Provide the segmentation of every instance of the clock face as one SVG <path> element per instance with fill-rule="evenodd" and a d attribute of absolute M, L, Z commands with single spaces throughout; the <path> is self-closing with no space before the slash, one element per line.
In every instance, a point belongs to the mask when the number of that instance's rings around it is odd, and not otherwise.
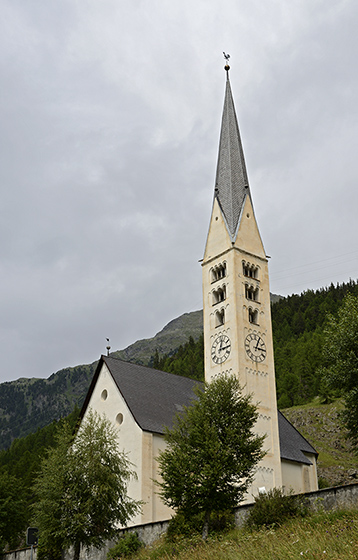
<path fill-rule="evenodd" d="M 219 335 L 215 340 L 212 345 L 211 352 L 211 356 L 214 363 L 219 364 L 223 363 L 228 357 L 230 353 L 231 349 L 231 343 L 229 337 L 226 335 Z"/>
<path fill-rule="evenodd" d="M 266 346 L 264 341 L 258 334 L 254 333 L 250 333 L 245 340 L 245 349 L 250 359 L 256 362 L 264 362 L 266 355 Z"/>

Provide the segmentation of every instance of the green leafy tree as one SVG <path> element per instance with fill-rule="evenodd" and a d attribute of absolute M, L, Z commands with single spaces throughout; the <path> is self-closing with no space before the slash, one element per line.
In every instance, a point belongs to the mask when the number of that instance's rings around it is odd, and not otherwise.
<path fill-rule="evenodd" d="M 100 548 L 106 540 L 114 537 L 118 528 L 118 524 L 125 525 L 130 518 L 140 510 L 140 504 L 127 496 L 127 486 L 130 479 L 135 474 L 125 454 L 119 451 L 118 445 L 117 432 L 108 419 L 90 411 L 74 438 L 73 433 L 68 424 L 64 423 L 63 429 L 58 432 L 56 447 L 52 448 L 42 464 L 41 473 L 35 483 L 35 491 L 38 499 L 34 507 L 34 511 L 40 537 L 40 551 L 43 555 L 53 559 L 60 558 L 62 550 L 68 550 L 72 545 L 74 549 L 74 559 L 78 560 L 81 546 Z"/>
<path fill-rule="evenodd" d="M 325 330 L 325 343 L 323 349 L 323 356 L 326 365 L 320 372 L 324 379 L 325 384 L 328 389 L 338 390 L 343 395 L 345 402 L 345 409 L 343 413 L 343 419 L 348 431 L 348 436 L 358 454 L 358 297 L 348 294 L 345 298 L 342 305 L 339 310 L 337 316 L 330 315 L 327 322 L 327 326 Z"/>
<path fill-rule="evenodd" d="M 21 542 L 25 533 L 26 523 L 26 516 L 25 512 L 26 504 L 23 495 L 23 490 L 21 482 L 16 478 L 7 473 L 2 473 L 0 476 L 0 551 L 4 550 L 6 546 L 11 549 L 17 547 Z"/>
<path fill-rule="evenodd" d="M 203 538 L 207 537 L 211 513 L 231 510 L 239 504 L 253 478 L 254 468 L 264 455 L 262 448 L 264 438 L 253 433 L 253 428 L 258 416 L 256 407 L 252 404 L 250 396 L 243 396 L 238 381 L 234 376 L 217 376 L 210 384 L 205 384 L 204 389 L 197 389 L 197 398 L 190 407 L 185 408 L 183 414 L 177 416 L 173 428 L 165 432 L 166 449 L 160 453 L 158 460 L 162 480 L 159 484 L 161 497 L 166 504 L 179 512 L 189 519 L 198 514 L 204 514 Z"/>

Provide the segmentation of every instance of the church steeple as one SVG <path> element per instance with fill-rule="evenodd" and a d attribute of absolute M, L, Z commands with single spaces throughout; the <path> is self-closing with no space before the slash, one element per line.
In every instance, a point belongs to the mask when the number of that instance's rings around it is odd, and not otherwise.
<path fill-rule="evenodd" d="M 243 151 L 228 73 L 228 63 L 225 68 L 227 75 L 226 88 L 221 130 L 214 199 L 202 265 L 203 277 L 203 306 L 205 362 L 205 378 L 207 382 L 224 372 L 237 376 L 245 394 L 251 394 L 259 414 L 255 430 L 260 434 L 268 434 L 265 443 L 266 456 L 260 464 L 250 493 L 255 494 L 261 488 L 269 489 L 282 486 L 275 380 L 270 304 L 268 264 L 253 208 Z"/>
<path fill-rule="evenodd" d="M 244 156 L 236 114 L 231 89 L 228 72 L 229 66 L 226 64 L 225 69 L 227 73 L 226 89 L 222 119 L 215 187 L 215 196 L 223 213 L 230 238 L 234 242 L 236 237 L 238 225 L 245 200 L 248 195 L 251 198 Z"/>

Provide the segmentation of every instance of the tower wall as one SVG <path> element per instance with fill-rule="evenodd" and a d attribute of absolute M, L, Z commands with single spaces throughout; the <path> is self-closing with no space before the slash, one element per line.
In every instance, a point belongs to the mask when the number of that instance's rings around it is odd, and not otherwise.
<path fill-rule="evenodd" d="M 268 264 L 255 216 L 248 184 L 243 185 L 247 178 L 246 171 L 230 87 L 227 83 L 219 151 L 219 157 L 214 201 L 202 266 L 203 276 L 204 341 L 205 349 L 205 378 L 207 382 L 220 373 L 237 375 L 244 394 L 252 394 L 252 401 L 258 408 L 259 417 L 255 429 L 257 433 L 267 435 L 264 444 L 266 455 L 260 464 L 253 484 L 247 499 L 258 493 L 259 487 L 269 489 L 282 486 L 282 479 L 277 410 L 271 317 Z M 237 224 L 235 231 L 232 224 Z"/>

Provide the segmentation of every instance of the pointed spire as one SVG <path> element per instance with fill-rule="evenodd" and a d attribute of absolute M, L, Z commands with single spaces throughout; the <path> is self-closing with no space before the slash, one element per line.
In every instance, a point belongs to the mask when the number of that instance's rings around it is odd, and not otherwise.
<path fill-rule="evenodd" d="M 215 188 L 215 195 L 223 212 L 231 239 L 234 241 L 244 201 L 247 194 L 251 198 L 245 162 L 236 114 L 229 79 L 229 67 L 227 63 L 225 69 L 227 74 L 226 87 L 221 130 Z"/>

